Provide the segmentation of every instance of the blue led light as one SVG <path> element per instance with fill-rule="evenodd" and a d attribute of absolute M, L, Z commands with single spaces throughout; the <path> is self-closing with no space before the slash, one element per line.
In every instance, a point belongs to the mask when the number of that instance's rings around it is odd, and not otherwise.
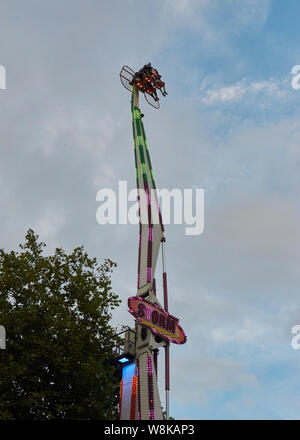
<path fill-rule="evenodd" d="M 119 360 L 120 363 L 124 363 L 129 362 L 129 359 L 125 357 L 121 358 Z"/>

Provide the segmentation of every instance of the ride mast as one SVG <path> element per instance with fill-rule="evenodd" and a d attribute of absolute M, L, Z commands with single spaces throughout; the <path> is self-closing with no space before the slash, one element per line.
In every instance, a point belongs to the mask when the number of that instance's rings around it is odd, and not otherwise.
<path fill-rule="evenodd" d="M 143 92 L 147 101 L 155 108 L 159 108 L 159 100 L 153 92 L 154 87 L 160 90 L 163 96 L 167 95 L 160 74 L 149 64 L 135 74 L 128 66 L 123 66 L 120 75 L 122 84 L 132 93 L 131 102 L 132 123 L 139 209 L 139 241 L 138 262 L 137 295 L 128 299 L 129 311 L 136 318 L 135 329 L 129 329 L 126 337 L 130 340 L 130 332 L 134 332 L 134 349 L 131 349 L 131 354 L 125 350 L 118 360 L 123 364 L 122 379 L 120 392 L 119 419 L 161 420 L 163 418 L 157 382 L 157 360 L 159 348 L 165 347 L 165 380 L 166 402 L 166 418 L 169 418 L 169 392 L 170 388 L 169 371 L 170 366 L 169 353 L 170 342 L 181 344 L 186 341 L 186 337 L 177 319 L 168 313 L 168 302 L 167 279 L 165 259 L 165 243 L 164 228 L 157 195 L 148 146 L 139 105 L 139 91 Z M 161 245 L 163 264 L 163 307 L 159 301 L 156 294 L 155 271 L 159 252 Z"/>

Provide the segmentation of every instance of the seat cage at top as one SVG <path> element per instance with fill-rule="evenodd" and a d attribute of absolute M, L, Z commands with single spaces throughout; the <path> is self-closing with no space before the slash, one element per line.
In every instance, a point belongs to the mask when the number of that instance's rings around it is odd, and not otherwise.
<path fill-rule="evenodd" d="M 132 92 L 132 85 L 130 85 L 130 83 L 133 79 L 135 75 L 135 73 L 131 68 L 126 65 L 124 65 L 121 70 L 120 73 L 120 79 L 122 84 L 125 88 L 131 92 Z M 149 93 L 145 92 L 145 93 L 138 89 L 140 92 L 144 94 L 145 99 L 149 105 L 150 104 L 153 108 L 159 109 L 160 108 L 159 101 L 155 101 L 155 100 Z"/>

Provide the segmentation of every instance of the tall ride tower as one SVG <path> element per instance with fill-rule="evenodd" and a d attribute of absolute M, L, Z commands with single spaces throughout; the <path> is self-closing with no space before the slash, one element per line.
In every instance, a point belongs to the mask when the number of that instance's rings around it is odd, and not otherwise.
<path fill-rule="evenodd" d="M 124 65 L 120 73 L 121 82 L 131 93 L 131 106 L 134 149 L 140 220 L 139 229 L 138 266 L 137 295 L 128 299 L 129 312 L 135 317 L 135 328 L 126 330 L 123 352 L 118 356 L 118 360 L 122 365 L 122 378 L 120 390 L 119 418 L 126 420 L 159 420 L 163 419 L 157 380 L 157 368 L 158 352 L 161 347 L 165 349 L 165 380 L 166 402 L 166 415 L 168 419 L 169 405 L 169 372 L 170 364 L 169 355 L 170 343 L 182 344 L 186 342 L 186 337 L 177 318 L 169 314 L 168 305 L 167 278 L 165 260 L 165 242 L 164 227 L 160 210 L 147 142 L 139 104 L 139 92 L 143 93 L 147 102 L 155 108 L 159 108 L 159 100 L 156 89 L 166 96 L 165 85 L 156 69 L 149 63 L 137 72 Z M 155 271 L 160 248 L 162 249 L 163 271 L 163 306 L 158 300 L 156 288 Z"/>

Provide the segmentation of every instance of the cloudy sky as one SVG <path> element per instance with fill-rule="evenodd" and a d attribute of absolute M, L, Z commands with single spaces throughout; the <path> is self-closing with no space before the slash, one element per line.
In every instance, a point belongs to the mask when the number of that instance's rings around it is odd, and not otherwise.
<path fill-rule="evenodd" d="M 178 419 L 300 418 L 299 351 L 291 349 L 291 327 L 300 323 L 299 277 L 300 231 L 299 191 L 300 187 L 300 118 L 299 113 L 300 91 L 291 87 L 291 68 L 300 63 L 299 26 L 300 3 L 296 0 L 141 0 L 70 0 L 41 2 L 37 0 L 1 0 L 0 31 L 0 64 L 6 68 L 6 90 L 0 90 L 0 183 L 0 218 L 1 222 L 0 243 L 6 250 L 16 249 L 30 226 L 48 245 L 48 253 L 60 245 L 68 251 L 83 244 L 90 255 L 102 261 L 106 256 L 119 263 L 113 277 L 113 286 L 124 302 L 113 318 L 114 325 L 134 324 L 126 305 L 128 296 L 136 293 L 138 227 L 133 225 L 99 225 L 96 220 L 96 193 L 103 188 L 118 189 L 119 180 L 127 180 L 129 190 L 135 187 L 135 176 L 129 94 L 121 85 L 118 76 L 123 63 L 137 70 L 150 60 L 166 81 L 168 95 L 158 112 L 140 100 L 156 182 L 159 188 L 203 188 L 205 195 L 205 227 L 202 235 L 185 236 L 185 225 L 168 225 L 166 229 L 170 311 L 180 319 L 188 337 L 186 345 L 172 347 L 170 414 Z M 160 382 L 163 389 L 163 356 L 161 352 Z M 160 296 L 161 292 L 160 264 L 157 273 Z"/>

